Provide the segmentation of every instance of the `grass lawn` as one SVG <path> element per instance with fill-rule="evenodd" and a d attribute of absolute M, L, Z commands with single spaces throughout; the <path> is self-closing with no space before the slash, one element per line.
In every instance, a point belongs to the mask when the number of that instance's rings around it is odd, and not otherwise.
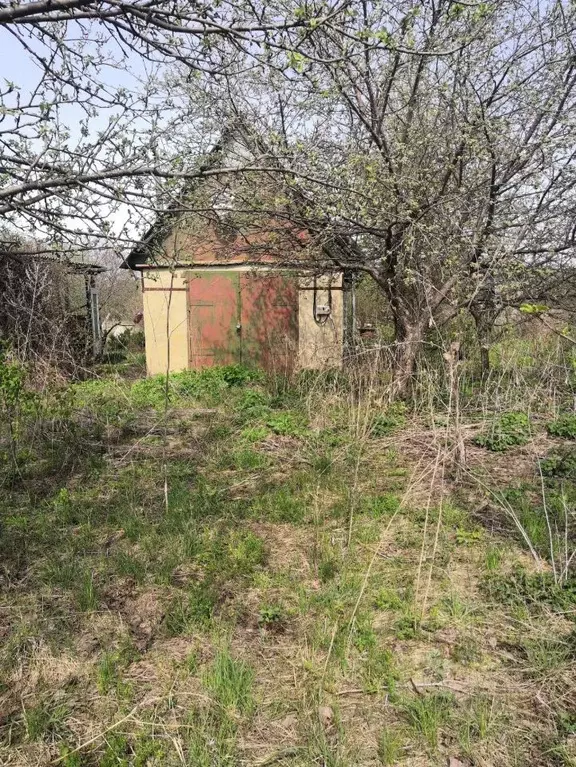
<path fill-rule="evenodd" d="M 17 414 L 20 431 L 4 438 L 0 520 L 0 764 L 7 765 L 231 767 L 235 765 L 327 766 L 418 765 L 576 765 L 576 585 L 568 564 L 574 496 L 570 424 L 549 427 L 514 415 L 481 424 L 472 414 L 457 430 L 467 455 L 463 472 L 453 465 L 455 433 L 450 422 L 387 407 L 328 378 L 282 388 L 237 368 L 172 377 L 166 391 L 163 379 L 128 381 L 115 375 L 74 385 Z"/>

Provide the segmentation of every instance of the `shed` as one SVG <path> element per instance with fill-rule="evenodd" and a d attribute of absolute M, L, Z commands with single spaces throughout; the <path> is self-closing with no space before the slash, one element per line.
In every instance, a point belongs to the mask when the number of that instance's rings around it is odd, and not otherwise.
<path fill-rule="evenodd" d="M 305 245 L 311 240 L 307 232 L 290 225 L 272 212 L 237 204 L 243 193 L 238 179 L 220 176 L 185 191 L 176 203 L 164 211 L 127 258 L 124 266 L 141 272 L 147 368 L 149 375 L 235 363 L 254 365 L 274 372 L 340 367 L 353 333 L 352 275 L 330 258 L 330 242 L 321 246 L 326 258 L 309 259 Z M 224 161 L 227 169 L 233 161 L 246 161 L 247 147 L 236 133 L 209 153 L 210 168 Z M 243 208 L 243 214 L 232 216 L 233 208 Z"/>

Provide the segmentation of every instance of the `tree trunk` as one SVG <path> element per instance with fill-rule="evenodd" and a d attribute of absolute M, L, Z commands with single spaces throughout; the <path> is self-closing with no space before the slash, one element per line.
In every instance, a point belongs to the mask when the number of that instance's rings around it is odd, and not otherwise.
<path fill-rule="evenodd" d="M 489 353 L 490 351 L 489 344 L 481 342 L 480 349 L 481 373 L 481 377 L 484 379 L 489 375 L 490 371 L 490 358 Z"/>
<path fill-rule="evenodd" d="M 411 321 L 404 318 L 403 320 L 397 319 L 395 323 L 396 331 L 396 351 L 392 387 L 392 397 L 404 399 L 408 396 L 412 379 L 415 371 L 417 355 L 422 343 L 424 335 L 424 324 L 420 321 Z"/>
<path fill-rule="evenodd" d="M 479 346 L 480 356 L 480 375 L 483 380 L 490 374 L 490 351 L 493 319 L 494 313 L 491 313 L 483 307 L 479 307 L 472 305 L 470 310 L 474 320 L 476 328 L 476 334 Z"/>

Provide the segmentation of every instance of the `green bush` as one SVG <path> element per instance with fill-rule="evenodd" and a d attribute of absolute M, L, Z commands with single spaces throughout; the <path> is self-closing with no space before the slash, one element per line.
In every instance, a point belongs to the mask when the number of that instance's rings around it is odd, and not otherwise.
<path fill-rule="evenodd" d="M 301 436 L 305 433 L 307 425 L 305 417 L 300 413 L 289 411 L 285 411 L 271 416 L 266 422 L 267 427 L 274 433 L 283 436 Z"/>
<path fill-rule="evenodd" d="M 576 449 L 573 445 L 553 452 L 545 458 L 540 460 L 540 469 L 544 477 L 555 478 L 568 479 L 576 481 Z"/>
<path fill-rule="evenodd" d="M 236 404 L 235 410 L 243 419 L 252 420 L 266 417 L 270 413 L 269 400 L 268 396 L 257 389 L 249 388 L 241 391 Z"/>
<path fill-rule="evenodd" d="M 576 440 L 576 414 L 571 414 L 567 413 L 561 415 L 555 420 L 547 424 L 547 430 L 550 435 L 573 440 Z"/>
<path fill-rule="evenodd" d="M 170 374 L 168 380 L 168 387 L 166 387 L 166 376 L 161 374 L 135 382 L 131 388 L 130 394 L 133 404 L 138 407 L 150 407 L 159 408 L 164 405 L 168 392 L 168 399 L 171 404 L 197 399 L 217 402 L 225 391 L 233 387 L 242 385 L 249 382 L 260 380 L 261 374 L 257 371 L 251 370 L 239 365 L 229 365 L 231 366 L 214 367 L 198 370 L 187 370 L 177 373 Z"/>
<path fill-rule="evenodd" d="M 528 415 L 523 412 L 507 412 L 502 414 L 494 420 L 488 429 L 474 439 L 476 444 L 494 452 L 504 452 L 513 447 L 526 444 L 529 440 L 531 434 L 530 421 Z"/>

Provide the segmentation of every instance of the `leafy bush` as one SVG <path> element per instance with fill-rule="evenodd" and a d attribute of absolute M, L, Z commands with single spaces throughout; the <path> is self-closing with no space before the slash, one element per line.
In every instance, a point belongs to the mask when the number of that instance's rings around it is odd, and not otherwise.
<path fill-rule="evenodd" d="M 254 371 L 239 365 L 229 365 L 231 366 L 213 367 L 200 370 L 187 370 L 177 373 L 170 374 L 168 381 L 168 398 L 171 403 L 193 399 L 198 399 L 212 401 L 218 401 L 223 392 L 232 387 L 238 386 L 248 382 L 259 380 L 262 376 L 258 371 Z M 138 407 L 150 407 L 159 408 L 163 406 L 166 396 L 166 376 L 161 374 L 135 382 L 131 388 L 130 394 L 134 405 Z"/>
<path fill-rule="evenodd" d="M 540 468 L 544 477 L 555 478 L 570 479 L 576 482 L 576 448 L 573 446 L 569 446 L 560 450 L 552 452 L 545 458 L 540 460 Z"/>
<path fill-rule="evenodd" d="M 268 415 L 270 411 L 269 402 L 269 398 L 262 392 L 256 389 L 248 388 L 241 392 L 235 407 L 236 412 L 244 418 L 249 419 L 255 419 L 262 418 Z"/>
<path fill-rule="evenodd" d="M 550 435 L 569 439 L 576 440 L 576 414 L 571 414 L 568 413 L 560 415 L 555 421 L 550 422 L 547 426 L 547 430 Z"/>
<path fill-rule="evenodd" d="M 265 423 L 275 434 L 283 436 L 302 436 L 306 430 L 307 425 L 305 417 L 302 414 L 290 411 L 285 411 L 271 416 Z"/>
<path fill-rule="evenodd" d="M 476 444 L 494 452 L 504 452 L 512 447 L 526 444 L 529 440 L 531 434 L 530 421 L 527 414 L 523 412 L 507 412 L 502 414 L 494 420 L 488 429 L 474 440 Z"/>

